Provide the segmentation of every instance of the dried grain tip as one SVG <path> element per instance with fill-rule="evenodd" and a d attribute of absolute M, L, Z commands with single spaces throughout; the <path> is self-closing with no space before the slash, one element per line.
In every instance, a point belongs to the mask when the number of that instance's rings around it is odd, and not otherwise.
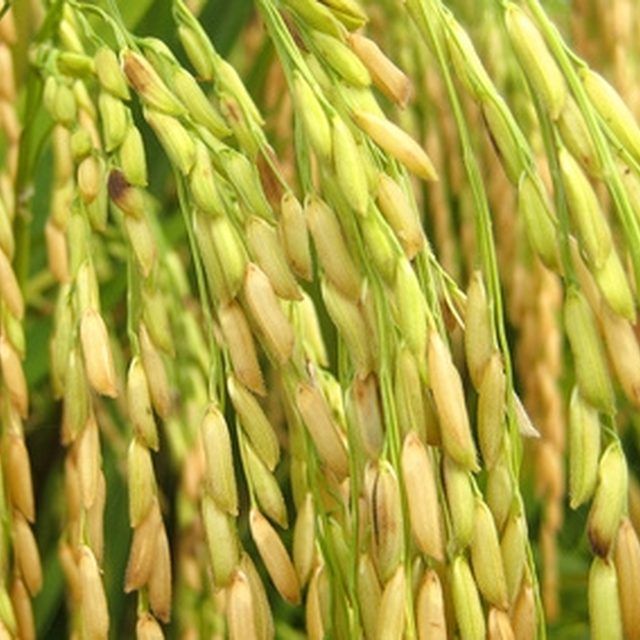
<path fill-rule="evenodd" d="M 83 614 L 83 629 L 86 636 L 92 640 L 107 640 L 109 628 L 109 615 L 106 598 L 98 565 L 95 556 L 89 547 L 81 546 L 79 552 L 79 566 L 82 594 L 81 610 Z"/>
<path fill-rule="evenodd" d="M 577 389 L 573 390 L 569 407 L 569 481 L 570 505 L 574 510 L 590 499 L 595 489 L 598 472 L 598 462 L 600 455 L 601 427 L 598 412 L 584 400 Z"/>
<path fill-rule="evenodd" d="M 472 437 L 461 378 L 452 360 L 450 352 L 443 340 L 436 331 L 432 330 L 429 336 L 428 355 L 430 381 L 437 412 L 439 417 L 444 448 L 448 455 L 461 465 L 472 471 L 477 471 L 479 467 L 477 460 L 475 444 Z"/>
<path fill-rule="evenodd" d="M 390 121 L 368 112 L 358 111 L 353 114 L 354 120 L 359 127 L 372 138 L 375 143 L 405 166 L 410 171 L 426 181 L 434 181 L 438 179 L 437 173 L 430 158 L 418 143 L 402 129 Z"/>
<path fill-rule="evenodd" d="M 383 592 L 377 616 L 376 632 L 375 636 L 376 640 L 400 640 L 404 637 L 405 617 L 405 610 L 404 603 L 406 588 L 406 580 L 404 567 L 400 564 L 395 571 L 386 584 Z"/>
<path fill-rule="evenodd" d="M 488 640 L 515 640 L 514 634 L 509 616 L 506 612 L 500 610 L 492 607 L 489 612 L 488 621 Z"/>
<path fill-rule="evenodd" d="M 322 200 L 312 195 L 305 201 L 305 212 L 308 225 L 314 241 L 319 260 L 328 277 L 341 292 L 352 300 L 357 300 L 360 294 L 362 278 L 357 267 L 352 258 L 347 243 L 336 214 Z"/>
<path fill-rule="evenodd" d="M 252 537 L 274 585 L 283 598 L 292 604 L 298 604 L 300 600 L 300 585 L 292 562 L 279 536 L 263 515 L 255 509 L 251 509 L 249 520 Z"/>
<path fill-rule="evenodd" d="M 257 265 L 251 263 L 247 265 L 243 290 L 246 304 L 255 322 L 258 326 L 264 338 L 270 352 L 280 364 L 286 363 L 291 356 L 294 345 L 294 336 L 292 328 L 282 309 L 269 278 Z"/>
<path fill-rule="evenodd" d="M 144 191 L 132 185 L 124 172 L 117 169 L 112 169 L 109 174 L 107 185 L 108 193 L 111 200 L 126 214 L 135 218 L 140 218 L 144 216 L 147 205 Z"/>
<path fill-rule="evenodd" d="M 263 461 L 269 470 L 273 471 L 279 460 L 280 454 L 279 444 L 272 425 L 255 397 L 232 375 L 227 380 L 227 387 L 231 401 L 238 416 L 243 429 L 258 455 Z"/>
<path fill-rule="evenodd" d="M 228 304 L 222 305 L 219 310 L 219 322 L 230 356 L 234 372 L 240 381 L 256 394 L 262 396 L 266 394 L 262 372 L 258 360 L 255 343 L 248 323 L 242 308 L 235 301 Z"/>
<path fill-rule="evenodd" d="M 480 597 L 472 574 L 466 559 L 461 555 L 453 560 L 451 571 L 451 585 L 454 608 L 461 640 L 485 640 L 486 627 Z"/>
<path fill-rule="evenodd" d="M 628 474 L 627 465 L 624 453 L 619 442 L 612 442 L 603 453 L 598 470 L 598 481 L 587 524 L 588 537 L 595 553 L 603 557 L 608 556 L 618 530 L 622 516 L 627 506 L 628 494 Z"/>
<path fill-rule="evenodd" d="M 433 466 L 426 448 L 415 432 L 410 432 L 405 438 L 402 450 L 401 463 L 402 475 L 406 492 L 412 531 L 417 544 L 421 551 L 439 561 L 444 561 L 444 548 L 442 534 L 442 521 L 438 496 L 438 491 Z"/>
<path fill-rule="evenodd" d="M 367 69 L 370 74 L 375 85 L 390 99 L 403 108 L 406 107 L 412 95 L 412 85 L 410 80 L 400 68 L 396 66 L 392 60 L 388 58 L 374 41 L 358 33 L 353 33 L 348 35 L 348 43 Z"/>
<path fill-rule="evenodd" d="M 117 394 L 117 385 L 115 369 L 107 329 L 100 313 L 94 309 L 89 308 L 84 311 L 80 323 L 80 335 L 86 371 L 90 383 L 94 390 L 102 395 L 114 398 Z"/>
<path fill-rule="evenodd" d="M 588 593 L 590 632 L 592 640 L 622 640 L 623 634 L 621 610 L 618 595 L 618 582 L 614 564 L 606 559 L 597 557 L 593 560 L 589 574 Z"/>
<path fill-rule="evenodd" d="M 349 470 L 348 458 L 345 444 L 338 427 L 334 422 L 326 401 L 317 387 L 304 383 L 299 383 L 296 393 L 296 405 L 309 432 L 321 459 L 340 479 L 347 477 Z"/>
<path fill-rule="evenodd" d="M 151 614 L 147 613 L 139 615 L 136 625 L 136 640 L 164 640 L 164 635 L 159 624 Z"/>
<path fill-rule="evenodd" d="M 220 508 L 232 515 L 238 515 L 238 501 L 234 467 L 234 463 L 229 430 L 223 415 L 218 408 L 212 405 L 207 410 L 201 424 L 200 430 L 206 462 L 205 474 L 208 490 Z"/>
<path fill-rule="evenodd" d="M 140 96 L 147 105 L 161 112 L 175 116 L 183 115 L 186 109 L 167 87 L 150 63 L 141 55 L 129 49 L 124 49 L 120 54 L 124 72 L 130 85 Z"/>
<path fill-rule="evenodd" d="M 640 542 L 631 522 L 628 518 L 624 518 L 621 523 L 617 537 L 614 555 L 615 566 L 618 579 L 618 594 L 620 600 L 625 637 L 629 640 L 638 640 L 640 636 L 640 609 L 637 604 L 640 600 Z"/>
<path fill-rule="evenodd" d="M 445 601 L 441 582 L 435 570 L 428 569 L 421 580 L 416 599 L 416 623 L 418 635 L 418 640 L 447 640 L 447 622 L 445 612 Z"/>

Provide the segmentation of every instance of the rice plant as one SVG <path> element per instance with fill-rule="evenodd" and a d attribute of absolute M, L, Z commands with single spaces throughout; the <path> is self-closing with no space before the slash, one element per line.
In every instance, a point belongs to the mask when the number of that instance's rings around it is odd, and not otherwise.
<path fill-rule="evenodd" d="M 165 0 L 13 0 L 0 8 L 0 638 L 310 640 L 640 639 L 640 348 L 637 315 L 640 262 L 640 6 L 633 0 Z"/>

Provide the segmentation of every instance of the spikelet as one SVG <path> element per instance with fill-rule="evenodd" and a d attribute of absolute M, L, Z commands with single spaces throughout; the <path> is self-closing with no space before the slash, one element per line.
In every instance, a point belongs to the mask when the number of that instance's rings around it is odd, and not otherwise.
<path fill-rule="evenodd" d="M 600 455 L 600 421 L 596 410 L 583 400 L 578 390 L 574 389 L 572 393 L 569 408 L 569 481 L 570 505 L 574 510 L 590 499 L 595 489 L 598 472 L 598 462 Z"/>
<path fill-rule="evenodd" d="M 312 41 L 318 57 L 320 59 L 329 66 L 348 83 L 356 87 L 368 87 L 371 83 L 371 77 L 367 68 L 356 54 L 346 45 L 341 40 L 326 34 L 319 32 L 312 33 Z"/>
<path fill-rule="evenodd" d="M 349 396 L 350 403 L 349 408 L 353 417 L 353 422 L 356 427 L 360 442 L 367 456 L 372 460 L 377 460 L 382 450 L 384 435 L 384 427 L 382 413 L 379 398 L 379 392 L 376 374 L 370 374 L 366 377 L 356 376 L 351 386 Z"/>
<path fill-rule="evenodd" d="M 635 306 L 634 295 L 631 290 L 625 269 L 615 248 L 612 249 L 600 268 L 595 268 L 593 274 L 596 282 L 605 300 L 612 310 L 621 316 L 631 321 L 635 321 Z"/>
<path fill-rule="evenodd" d="M 127 402 L 129 417 L 137 434 L 147 447 L 157 451 L 159 447 L 157 429 L 152 409 L 148 383 L 140 358 L 134 357 L 131 362 L 127 376 Z"/>
<path fill-rule="evenodd" d="M 157 560 L 157 548 L 158 532 L 163 526 L 159 507 L 155 499 L 148 513 L 134 530 L 125 577 L 125 593 L 140 589 L 146 585 Z"/>
<path fill-rule="evenodd" d="M 20 319 L 24 316 L 24 303 L 22 294 L 14 272 L 9 260 L 3 251 L 0 251 L 0 297 L 14 316 Z"/>
<path fill-rule="evenodd" d="M 288 266 L 283 248 L 278 238 L 276 229 L 262 219 L 252 215 L 246 223 L 246 237 L 248 246 L 257 263 L 269 278 L 277 295 L 282 298 L 290 300 L 301 300 L 301 294 L 295 279 Z"/>
<path fill-rule="evenodd" d="M 467 292 L 467 298 L 465 314 L 465 328 L 464 341 L 467 366 L 474 385 L 478 389 L 482 382 L 484 370 L 495 349 L 491 316 L 491 308 L 487 296 L 481 272 L 476 270 L 472 275 Z"/>
<path fill-rule="evenodd" d="M 511 623 L 516 640 L 535 640 L 537 631 L 537 618 L 535 596 L 533 588 L 529 582 L 524 581 L 511 612 Z"/>
<path fill-rule="evenodd" d="M 39 592 L 42 586 L 43 579 L 42 570 L 38 549 L 33 533 L 26 520 L 19 512 L 14 512 L 11 532 L 16 564 L 23 581 L 29 592 L 33 596 Z"/>
<path fill-rule="evenodd" d="M 585 89 L 590 99 L 592 105 L 606 124 L 613 132 L 625 149 L 638 160 L 640 159 L 640 129 L 633 114 L 617 92 L 602 76 L 584 65 L 578 71 Z"/>
<path fill-rule="evenodd" d="M 257 632 L 253 601 L 249 581 L 246 575 L 242 571 L 238 571 L 234 576 L 228 591 L 227 610 L 227 618 L 229 634 L 231 640 L 253 640 L 259 637 Z"/>
<path fill-rule="evenodd" d="M 124 75 L 114 51 L 105 46 L 101 46 L 96 52 L 94 56 L 96 74 L 101 87 L 122 100 L 128 100 L 130 96 L 125 75 Z"/>
<path fill-rule="evenodd" d="M 202 514 L 214 585 L 218 587 L 223 587 L 229 583 L 240 561 L 240 551 L 234 518 L 220 509 L 209 495 L 205 494 L 201 502 Z"/>
<path fill-rule="evenodd" d="M 124 72 L 130 85 L 140 96 L 145 104 L 161 112 L 174 116 L 185 114 L 185 108 L 164 83 L 148 61 L 141 55 L 129 49 L 121 51 L 121 59 Z"/>
<path fill-rule="evenodd" d="M 576 375 L 579 389 L 583 397 L 596 408 L 604 412 L 611 412 L 614 406 L 613 391 L 607 367 L 592 311 L 582 293 L 574 289 L 570 289 L 567 293 L 564 306 L 564 325 L 574 358 Z"/>
<path fill-rule="evenodd" d="M 244 299 L 254 321 L 259 328 L 268 348 L 268 350 L 281 365 L 287 362 L 291 356 L 294 345 L 294 334 L 291 326 L 281 307 L 270 280 L 266 274 L 255 264 L 250 263 L 247 265 L 243 289 Z"/>
<path fill-rule="evenodd" d="M 499 457 L 505 431 L 504 424 L 505 410 L 506 378 L 500 354 L 496 352 L 491 357 L 484 370 L 481 384 L 478 391 L 477 422 L 479 444 L 486 467 L 491 468 L 495 465 Z"/>
<path fill-rule="evenodd" d="M 320 263 L 332 283 L 346 296 L 354 300 L 359 297 L 361 286 L 361 277 L 357 267 L 352 258 L 345 238 L 335 213 L 322 201 L 316 197 L 309 197 L 305 203 L 305 212 L 309 229 L 312 235 Z"/>
<path fill-rule="evenodd" d="M 219 307 L 219 317 L 220 325 L 230 356 L 234 372 L 240 381 L 252 391 L 260 396 L 264 396 L 266 392 L 262 372 L 259 364 L 254 340 L 248 323 L 241 307 L 234 301 Z"/>
<path fill-rule="evenodd" d="M 153 407 L 159 416 L 166 419 L 170 414 L 172 406 L 172 391 L 170 387 L 165 366 L 160 353 L 153 343 L 144 322 L 140 323 L 139 333 L 141 356 L 143 366 L 148 383 L 149 390 Z"/>
<path fill-rule="evenodd" d="M 465 468 L 474 471 L 479 469 L 476 455 L 476 451 L 471 432 L 460 375 L 453 362 L 449 350 L 436 330 L 432 330 L 429 336 L 428 355 L 430 381 L 437 412 L 439 416 L 444 449 L 449 456 Z"/>
<path fill-rule="evenodd" d="M 556 123 L 560 135 L 564 144 L 587 172 L 594 177 L 598 177 L 601 172 L 601 163 L 596 151 L 593 141 L 583 116 L 576 102 L 571 96 L 567 96 L 564 106 Z"/>
<path fill-rule="evenodd" d="M 348 36 L 348 43 L 367 69 L 375 85 L 391 100 L 403 108 L 407 106 L 412 93 L 412 87 L 410 79 L 389 59 L 374 41 L 358 33 L 353 33 Z"/>
<path fill-rule="evenodd" d="M 3 465 L 10 501 L 30 523 L 35 520 L 35 512 L 30 461 L 24 438 L 16 434 L 8 434 L 4 441 L 3 458 Z"/>
<path fill-rule="evenodd" d="M 427 405 L 429 401 L 423 392 L 423 384 L 421 380 L 416 359 L 410 349 L 402 346 L 396 357 L 396 367 L 394 385 L 394 396 L 398 422 L 404 434 L 413 430 L 423 439 L 427 438 Z M 429 444 L 435 444 L 429 440 Z"/>
<path fill-rule="evenodd" d="M 301 586 L 304 587 L 308 581 L 312 572 L 315 553 L 316 538 L 315 535 L 315 514 L 312 495 L 307 493 L 302 504 L 298 510 L 293 536 L 293 560 L 297 575 Z"/>
<path fill-rule="evenodd" d="M 79 569 L 82 598 L 80 610 L 82 612 L 83 630 L 86 637 L 95 640 L 107 640 L 109 628 L 109 614 L 103 585 L 101 580 L 100 571 L 94 555 L 90 548 L 86 546 L 82 546 L 79 551 Z"/>
<path fill-rule="evenodd" d="M 406 580 L 404 568 L 400 563 L 393 575 L 386 584 L 383 592 L 377 616 L 376 632 L 375 636 L 376 640 L 400 640 L 404 637 L 405 615 L 404 601 L 406 588 L 405 581 Z"/>
<path fill-rule="evenodd" d="M 249 521 L 251 534 L 269 575 L 274 585 L 282 597 L 293 605 L 300 602 L 300 585 L 292 562 L 279 536 L 263 515 L 255 508 L 250 511 Z"/>
<path fill-rule="evenodd" d="M 505 7 L 505 19 L 506 29 L 519 62 L 526 76 L 541 97 L 552 119 L 556 120 L 561 112 L 567 96 L 567 89 L 564 77 L 547 48 L 543 38 L 535 25 L 518 5 L 510 2 Z"/>
<path fill-rule="evenodd" d="M 238 515 L 238 501 L 231 442 L 228 428 L 223 416 L 219 409 L 213 405 L 208 408 L 200 425 L 200 431 L 206 463 L 205 474 L 208 490 L 220 508 L 232 515 Z"/>
<path fill-rule="evenodd" d="M 589 574 L 588 595 L 589 606 L 590 636 L 593 640 L 623 640 L 622 619 L 618 594 L 618 584 L 615 566 L 608 560 L 597 557 L 593 560 Z"/>
<path fill-rule="evenodd" d="M 369 202 L 368 183 L 361 152 L 349 128 L 339 116 L 335 116 L 331 122 L 332 130 L 333 160 L 338 183 L 346 199 L 356 212 L 362 215 L 366 215 Z"/>
<path fill-rule="evenodd" d="M 298 107 L 297 113 L 301 119 L 307 136 L 314 151 L 322 161 L 328 162 L 332 154 L 332 145 L 331 128 L 326 114 L 314 91 L 298 72 L 294 72 L 293 81 L 294 96 Z"/>
<path fill-rule="evenodd" d="M 185 176 L 189 174 L 195 163 L 196 157 L 195 143 L 193 137 L 176 117 L 148 108 L 144 110 L 144 118 L 154 131 L 169 159 Z"/>
<path fill-rule="evenodd" d="M 396 271 L 396 276 L 393 290 L 395 304 L 396 318 L 404 340 L 419 360 L 421 361 L 427 345 L 427 320 L 424 297 L 416 273 L 407 260 L 399 259 Z"/>
<path fill-rule="evenodd" d="M 500 548 L 506 581 L 509 604 L 513 604 L 521 586 L 526 564 L 527 542 L 528 542 L 527 535 L 526 523 L 522 515 L 514 514 L 509 518 L 500 542 Z"/>
<path fill-rule="evenodd" d="M 422 577 L 416 598 L 416 625 L 418 633 L 418 640 L 447 640 L 447 622 L 445 612 L 444 594 L 440 580 L 435 570 L 429 568 Z"/>
<path fill-rule="evenodd" d="M 27 417 L 29 400 L 27 383 L 21 362 L 18 354 L 14 348 L 9 342 L 3 333 L 0 337 L 0 371 L 2 375 L 2 380 L 7 389 L 12 403 L 22 418 Z"/>
<path fill-rule="evenodd" d="M 250 444 L 244 444 L 244 456 L 247 473 L 254 491 L 257 502 L 261 510 L 274 522 L 284 529 L 288 528 L 288 518 L 287 511 L 282 493 L 276 479 L 264 464 L 254 451 Z"/>
<path fill-rule="evenodd" d="M 518 184 L 518 215 L 523 219 L 528 239 L 533 249 L 538 255 L 546 266 L 550 268 L 555 268 L 558 262 L 557 249 L 557 238 L 550 206 L 543 184 L 525 171 L 522 175 Z"/>
<path fill-rule="evenodd" d="M 401 561 L 404 547 L 403 534 L 403 519 L 400 490 L 397 477 L 392 467 L 387 463 L 382 463 L 376 476 L 371 495 L 371 501 L 370 510 L 373 523 L 373 545 L 378 574 L 382 583 L 386 584 L 391 578 Z"/>
<path fill-rule="evenodd" d="M 614 555 L 615 566 L 618 580 L 618 593 L 620 601 L 625 637 L 629 640 L 638 640 L 640 636 L 640 610 L 637 604 L 640 600 L 640 542 L 631 522 L 628 518 L 624 518 L 621 523 L 617 537 Z"/>
<path fill-rule="evenodd" d="M 279 444 L 273 428 L 259 403 L 249 391 L 233 376 L 229 376 L 227 380 L 227 387 L 231 401 L 238 416 L 243 429 L 258 455 L 270 471 L 273 471 L 279 460 L 280 454 Z"/>
<path fill-rule="evenodd" d="M 592 547 L 595 553 L 603 557 L 607 557 L 614 542 L 619 525 L 627 504 L 628 496 L 628 473 L 626 460 L 620 444 L 616 442 L 612 442 L 603 453 L 598 470 L 598 482 L 588 520 L 587 526 L 588 536 Z"/>
<path fill-rule="evenodd" d="M 372 351 L 372 343 L 361 306 L 353 302 L 327 281 L 322 282 L 322 297 L 330 317 L 337 329 L 346 346 L 352 361 L 359 374 L 363 376 L 373 369 L 374 361 L 374 355 Z"/>
<path fill-rule="evenodd" d="M 485 634 L 486 628 L 479 594 L 472 574 L 466 559 L 462 556 L 458 556 L 453 561 L 451 569 L 451 587 L 456 619 L 461 640 L 485 640 Z"/>
<path fill-rule="evenodd" d="M 560 164 L 569 212 L 573 222 L 577 228 L 581 244 L 584 248 L 589 261 L 598 269 L 602 268 L 613 247 L 611 233 L 605 219 L 596 195 L 587 178 L 578 164 L 571 154 L 562 148 L 559 154 Z"/>
<path fill-rule="evenodd" d="M 280 207 L 280 232 L 286 257 L 291 268 L 297 275 L 306 280 L 311 280 L 313 276 L 313 267 L 310 252 L 307 226 L 302 206 L 295 196 L 290 192 L 285 192 L 282 197 Z"/>
<path fill-rule="evenodd" d="M 306 383 L 300 383 L 296 391 L 296 405 L 314 443 L 321 460 L 341 479 L 347 477 L 349 468 L 346 448 L 337 426 L 333 420 L 326 402 L 318 388 Z"/>
<path fill-rule="evenodd" d="M 129 446 L 127 463 L 129 492 L 129 519 L 132 527 L 136 527 L 142 522 L 149 512 L 153 504 L 156 493 L 156 486 L 152 460 L 149 449 L 140 442 L 137 438 L 133 438 Z"/>
<path fill-rule="evenodd" d="M 401 463 L 402 475 L 406 493 L 412 531 L 416 542 L 421 551 L 439 561 L 444 561 L 444 550 L 440 509 L 436 480 L 433 467 L 427 451 L 415 432 L 411 432 L 405 438 L 402 450 Z"/>
<path fill-rule="evenodd" d="M 382 591 L 373 561 L 368 553 L 362 553 L 359 559 L 358 564 L 357 596 L 360 607 L 364 633 L 366 640 L 375 640 L 376 636 L 377 620 L 377 615 L 380 609 L 380 604 L 382 596 Z"/>
<path fill-rule="evenodd" d="M 493 517 L 489 508 L 482 500 L 476 500 L 474 532 L 471 544 L 471 555 L 473 570 L 479 590 L 490 603 L 499 608 L 506 609 L 508 605 L 507 586 L 498 537 Z"/>
<path fill-rule="evenodd" d="M 149 613 L 145 613 L 139 616 L 136 625 L 136 640 L 164 640 L 164 635 L 160 626 L 153 616 Z"/>
<path fill-rule="evenodd" d="M 171 562 L 169 543 L 164 525 L 161 524 L 158 530 L 156 542 L 155 557 L 149 578 L 148 585 L 149 604 L 155 616 L 165 623 L 170 622 L 172 595 L 172 585 Z"/>
<path fill-rule="evenodd" d="M 418 214 L 413 208 L 407 196 L 398 183 L 385 173 L 380 173 L 378 180 L 376 196 L 378 205 L 384 217 L 395 233 L 408 259 L 412 260 L 425 244 L 425 238 Z"/>
<path fill-rule="evenodd" d="M 109 397 L 117 397 L 117 387 L 115 370 L 109 340 L 107 329 L 100 313 L 93 309 L 85 309 L 80 322 L 80 335 L 86 371 L 90 384 L 96 392 Z"/>
<path fill-rule="evenodd" d="M 474 522 L 474 496 L 469 472 L 445 455 L 443 459 L 443 472 L 446 495 L 453 527 L 454 539 L 458 549 L 463 549 L 472 541 Z"/>
<path fill-rule="evenodd" d="M 426 181 L 434 181 L 438 179 L 436 170 L 431 160 L 419 144 L 398 126 L 386 119 L 364 111 L 358 111 L 353 114 L 354 121 L 364 132 L 372 138 L 375 143 L 405 166 L 411 172 Z"/>

